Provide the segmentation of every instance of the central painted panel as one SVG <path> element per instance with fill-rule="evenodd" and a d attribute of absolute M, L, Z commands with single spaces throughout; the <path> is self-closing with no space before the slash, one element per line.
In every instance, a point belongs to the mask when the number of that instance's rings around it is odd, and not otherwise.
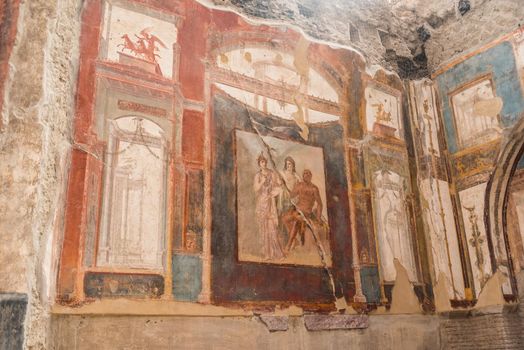
<path fill-rule="evenodd" d="M 215 302 L 222 303 L 250 301 L 296 303 L 303 306 L 317 308 L 321 305 L 333 305 L 334 297 L 329 278 L 319 253 L 320 246 L 324 253 L 326 264 L 332 272 L 337 296 L 352 297 L 354 293 L 353 274 L 351 266 L 351 242 L 348 193 L 343 129 L 339 122 L 309 124 L 309 138 L 304 140 L 296 123 L 255 110 L 218 89 L 214 89 L 212 124 L 211 200 L 212 220 L 212 295 Z M 302 216 L 306 216 L 310 225 L 302 225 Z M 315 244 L 312 227 L 316 234 L 320 245 Z"/>
<path fill-rule="evenodd" d="M 331 267 L 331 255 L 329 245 L 329 222 L 327 213 L 324 157 L 322 148 L 310 146 L 300 143 L 236 130 L 236 164 L 238 223 L 238 260 L 265 263 L 323 266 L 318 249 L 325 251 L 325 263 Z M 305 223 L 307 218 L 311 228 Z"/>

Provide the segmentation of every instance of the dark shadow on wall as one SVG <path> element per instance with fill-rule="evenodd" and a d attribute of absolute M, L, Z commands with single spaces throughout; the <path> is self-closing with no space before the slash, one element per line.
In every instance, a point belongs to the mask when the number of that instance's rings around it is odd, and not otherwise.
<path fill-rule="evenodd" d="M 0 350 L 15 350 L 23 348 L 24 336 L 24 322 L 27 306 L 27 295 L 18 293 L 0 293 Z"/>

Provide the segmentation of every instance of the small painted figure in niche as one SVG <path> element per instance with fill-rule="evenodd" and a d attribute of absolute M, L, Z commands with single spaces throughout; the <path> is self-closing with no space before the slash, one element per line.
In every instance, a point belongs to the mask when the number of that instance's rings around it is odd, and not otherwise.
<path fill-rule="evenodd" d="M 283 259 L 284 255 L 278 235 L 278 215 L 276 199 L 282 192 L 282 183 L 277 173 L 267 167 L 267 158 L 261 153 L 257 160 L 259 171 L 255 174 L 254 181 L 254 189 L 256 200 L 256 208 L 255 210 L 259 233 L 262 236 L 264 260 Z"/>
<path fill-rule="evenodd" d="M 296 209 L 291 210 L 284 214 L 282 219 L 286 228 L 289 233 L 289 238 L 285 250 L 286 253 L 290 251 L 294 246 L 297 235 L 300 237 L 301 244 L 304 245 L 305 241 L 305 234 L 307 227 L 304 217 L 314 225 L 322 223 L 322 206 L 323 206 L 318 187 L 311 182 L 312 178 L 312 172 L 306 168 L 303 173 L 303 180 L 297 183 L 293 189 L 290 195 L 295 204 Z"/>
<path fill-rule="evenodd" d="M 374 192 L 376 207 L 377 240 L 379 247 L 379 251 L 381 262 L 381 268 L 382 278 L 386 281 L 391 282 L 396 280 L 396 269 L 393 263 L 396 258 L 408 271 L 410 281 L 417 281 L 417 272 L 414 257 L 406 209 L 406 187 L 404 178 L 397 174 L 391 171 L 383 169 L 375 172 L 374 179 Z"/>
<path fill-rule="evenodd" d="M 391 112 L 386 112 L 385 108 L 383 103 L 377 103 L 370 105 L 373 107 L 377 108 L 377 111 L 375 117 L 376 121 L 385 122 L 391 122 L 392 118 L 391 117 Z M 387 103 L 387 100 L 384 102 Z"/>

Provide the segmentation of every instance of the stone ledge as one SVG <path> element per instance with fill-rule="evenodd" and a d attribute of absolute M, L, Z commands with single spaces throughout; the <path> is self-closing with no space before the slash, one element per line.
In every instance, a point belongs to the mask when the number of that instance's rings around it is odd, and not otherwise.
<path fill-rule="evenodd" d="M 258 317 L 266 326 L 270 332 L 281 331 L 286 331 L 288 330 L 289 318 L 288 316 L 278 316 L 266 315 L 262 315 Z"/>
<path fill-rule="evenodd" d="M 307 331 L 335 330 L 348 329 L 363 329 L 369 327 L 369 317 L 366 315 L 304 315 L 304 320 Z"/>

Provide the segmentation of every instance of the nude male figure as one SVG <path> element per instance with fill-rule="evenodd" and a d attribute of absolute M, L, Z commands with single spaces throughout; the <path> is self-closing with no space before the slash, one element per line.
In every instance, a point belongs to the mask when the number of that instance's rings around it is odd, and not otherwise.
<path fill-rule="evenodd" d="M 303 173 L 303 180 L 297 183 L 291 192 L 290 196 L 296 207 L 284 214 L 282 220 L 289 234 L 289 238 L 285 250 L 286 253 L 290 251 L 297 236 L 300 235 L 302 246 L 304 243 L 307 225 L 304 219 L 300 214 L 299 211 L 309 220 L 315 222 L 321 220 L 322 210 L 322 202 L 318 187 L 311 182 L 312 178 L 312 174 L 310 170 L 306 169 Z"/>

